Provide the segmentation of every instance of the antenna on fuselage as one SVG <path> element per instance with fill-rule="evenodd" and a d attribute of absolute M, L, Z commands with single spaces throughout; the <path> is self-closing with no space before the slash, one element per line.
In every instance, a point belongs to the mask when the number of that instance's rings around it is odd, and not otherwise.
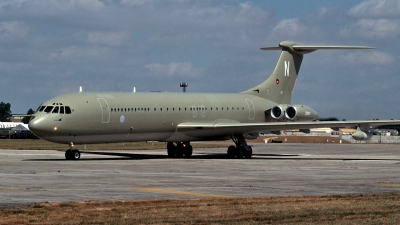
<path fill-rule="evenodd" d="M 80 94 L 82 91 L 82 86 L 80 86 L 79 91 Z"/>

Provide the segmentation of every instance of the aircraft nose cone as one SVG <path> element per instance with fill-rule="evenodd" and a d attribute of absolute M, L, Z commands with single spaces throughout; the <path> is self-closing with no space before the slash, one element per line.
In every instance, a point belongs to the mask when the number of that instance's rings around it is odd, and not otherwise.
<path fill-rule="evenodd" d="M 51 129 L 46 123 L 43 117 L 36 117 L 29 122 L 28 126 L 31 132 L 40 137 L 46 136 L 46 133 Z"/>

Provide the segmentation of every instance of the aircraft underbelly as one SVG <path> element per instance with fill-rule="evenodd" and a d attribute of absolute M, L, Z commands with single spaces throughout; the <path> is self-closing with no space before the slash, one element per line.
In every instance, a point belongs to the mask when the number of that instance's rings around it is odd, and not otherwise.
<path fill-rule="evenodd" d="M 82 144 L 105 143 L 128 142 L 151 141 L 156 141 L 173 142 L 209 140 L 220 139 L 228 139 L 229 135 L 226 131 L 218 130 L 205 130 L 203 131 L 168 132 L 152 133 L 140 133 L 132 134 L 134 133 L 120 134 L 108 134 L 88 135 L 66 136 L 47 136 L 43 138 L 49 141 L 68 144 L 68 143 L 72 142 L 75 144 Z"/>
<path fill-rule="evenodd" d="M 141 134 L 114 134 L 92 135 L 81 135 L 73 137 L 69 136 L 48 136 L 43 138 L 49 141 L 60 143 L 65 143 L 67 144 L 71 142 L 75 144 L 84 144 L 105 143 L 128 142 L 151 141 L 162 141 L 173 135 L 173 133 L 143 133 Z"/>

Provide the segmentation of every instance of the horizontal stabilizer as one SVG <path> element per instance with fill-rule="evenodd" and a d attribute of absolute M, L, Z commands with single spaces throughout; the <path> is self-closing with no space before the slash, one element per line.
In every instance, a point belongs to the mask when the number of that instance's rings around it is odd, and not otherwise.
<path fill-rule="evenodd" d="M 301 54 L 305 54 L 318 50 L 334 50 L 359 49 L 374 49 L 375 47 L 366 46 L 362 46 L 342 45 L 300 45 L 296 43 L 287 41 L 284 41 L 280 43 L 278 47 L 265 47 L 260 49 L 263 50 L 281 50 L 286 49 L 292 52 L 293 52 Z"/>

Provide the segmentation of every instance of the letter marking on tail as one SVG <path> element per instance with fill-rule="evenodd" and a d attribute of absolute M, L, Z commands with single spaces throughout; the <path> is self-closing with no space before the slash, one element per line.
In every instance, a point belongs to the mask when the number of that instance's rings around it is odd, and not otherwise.
<path fill-rule="evenodd" d="M 285 76 L 289 76 L 290 72 L 289 74 L 290 65 L 290 61 L 285 61 Z"/>

